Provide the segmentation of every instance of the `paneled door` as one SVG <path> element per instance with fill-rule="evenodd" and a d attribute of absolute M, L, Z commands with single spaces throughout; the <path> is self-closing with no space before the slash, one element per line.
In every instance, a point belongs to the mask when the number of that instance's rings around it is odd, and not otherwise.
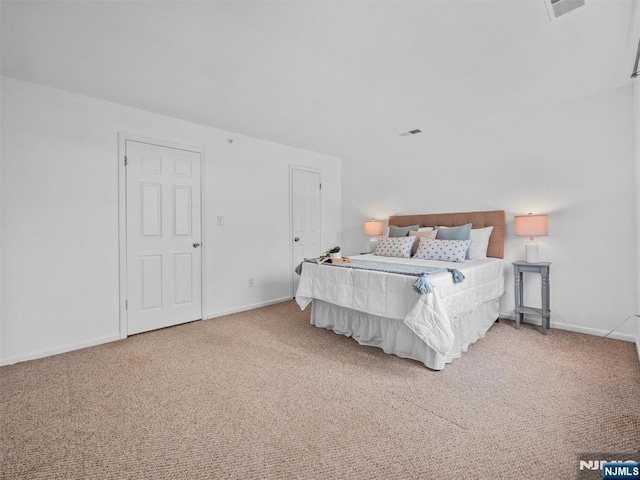
<path fill-rule="evenodd" d="M 320 173 L 318 172 L 296 167 L 291 167 L 291 195 L 292 255 L 292 263 L 294 268 L 306 258 L 318 257 L 321 253 L 321 188 Z M 295 295 L 299 281 L 299 277 L 293 274 L 293 295 Z"/>
<path fill-rule="evenodd" d="M 200 190 L 201 158 L 199 153 L 136 141 L 126 140 L 126 212 L 127 320 L 127 334 L 133 334 L 196 320 L 202 319 L 201 292 L 201 195 Z"/>

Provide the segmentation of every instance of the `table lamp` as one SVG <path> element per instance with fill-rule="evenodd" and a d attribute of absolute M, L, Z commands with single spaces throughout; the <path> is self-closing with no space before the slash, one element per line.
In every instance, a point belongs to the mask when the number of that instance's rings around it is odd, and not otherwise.
<path fill-rule="evenodd" d="M 533 215 L 530 213 L 525 216 L 515 216 L 515 235 L 520 236 L 529 236 L 530 238 L 525 247 L 525 255 L 527 263 L 539 263 L 539 251 L 537 242 L 534 239 L 535 236 L 546 236 L 548 232 L 548 219 L 547 215 Z"/>
<path fill-rule="evenodd" d="M 371 252 L 375 251 L 375 248 L 371 249 L 371 244 L 374 239 L 377 248 L 377 238 L 383 234 L 383 222 L 372 219 L 364 222 L 364 234 L 371 237 L 370 242 L 370 250 Z"/>

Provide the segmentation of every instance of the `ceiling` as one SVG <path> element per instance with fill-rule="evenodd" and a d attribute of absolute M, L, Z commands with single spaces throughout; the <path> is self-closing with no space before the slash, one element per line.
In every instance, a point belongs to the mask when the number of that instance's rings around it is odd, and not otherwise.
<path fill-rule="evenodd" d="M 412 139 L 397 134 L 417 127 L 431 133 L 473 125 L 500 116 L 510 115 L 629 84 L 640 30 L 640 4 L 635 0 L 587 0 L 587 5 L 550 23 L 543 0 L 340 1 L 175 1 L 171 2 L 131 1 L 2 2 L 2 74 L 259 138 L 350 158 L 373 150 Z"/>

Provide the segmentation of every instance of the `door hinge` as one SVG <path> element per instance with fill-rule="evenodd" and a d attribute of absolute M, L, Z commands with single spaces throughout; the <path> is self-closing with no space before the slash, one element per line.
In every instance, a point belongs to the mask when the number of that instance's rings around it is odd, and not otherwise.
<path fill-rule="evenodd" d="M 319 189 L 322 190 L 322 183 L 319 184 Z"/>
<path fill-rule="evenodd" d="M 124 158 L 124 165 L 127 166 L 128 162 L 128 160 L 126 156 Z"/>
<path fill-rule="evenodd" d="M 128 300 L 125 300 L 125 309 L 128 310 Z"/>

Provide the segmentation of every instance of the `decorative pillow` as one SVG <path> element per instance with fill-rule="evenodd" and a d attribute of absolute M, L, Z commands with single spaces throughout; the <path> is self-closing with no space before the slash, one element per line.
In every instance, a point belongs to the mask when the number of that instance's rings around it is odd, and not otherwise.
<path fill-rule="evenodd" d="M 404 237 L 408 236 L 409 231 L 418 231 L 419 225 L 414 225 L 406 227 L 397 227 L 390 224 L 388 235 L 390 237 Z"/>
<path fill-rule="evenodd" d="M 467 254 L 467 258 L 472 259 L 486 259 L 489 240 L 493 229 L 493 226 L 476 229 L 472 229 L 470 233 L 470 238 L 471 242 Z"/>
<path fill-rule="evenodd" d="M 418 232 L 434 231 L 434 228 L 432 227 L 420 227 L 419 229 L 418 227 Z"/>
<path fill-rule="evenodd" d="M 477 229 L 471 229 L 468 239 L 472 241 L 466 255 L 466 259 L 480 259 L 487 258 L 486 253 L 488 246 L 488 242 L 494 226 Z M 439 227 L 440 230 L 443 230 L 443 235 L 448 235 L 450 230 L 461 227 Z M 439 235 L 437 238 L 441 238 Z"/>
<path fill-rule="evenodd" d="M 410 258 L 412 246 L 416 239 L 415 237 L 384 237 L 379 240 L 378 245 L 374 253 L 375 255 L 382 256 L 393 257 Z"/>
<path fill-rule="evenodd" d="M 437 239 L 446 240 L 470 240 L 470 233 L 472 225 L 470 222 L 466 224 L 461 226 L 455 227 L 437 227 L 438 229 Z"/>
<path fill-rule="evenodd" d="M 421 238 L 436 239 L 437 231 L 433 230 L 429 231 L 419 231 L 418 232 L 410 231 L 409 234 L 410 237 L 416 237 L 416 240 L 413 245 L 411 255 L 414 256 L 419 246 L 420 240 Z"/>
<path fill-rule="evenodd" d="M 471 242 L 470 240 L 433 240 L 421 237 L 418 249 L 414 258 L 418 258 L 430 260 L 438 260 L 450 262 L 464 262 L 467 249 L 468 249 Z"/>

